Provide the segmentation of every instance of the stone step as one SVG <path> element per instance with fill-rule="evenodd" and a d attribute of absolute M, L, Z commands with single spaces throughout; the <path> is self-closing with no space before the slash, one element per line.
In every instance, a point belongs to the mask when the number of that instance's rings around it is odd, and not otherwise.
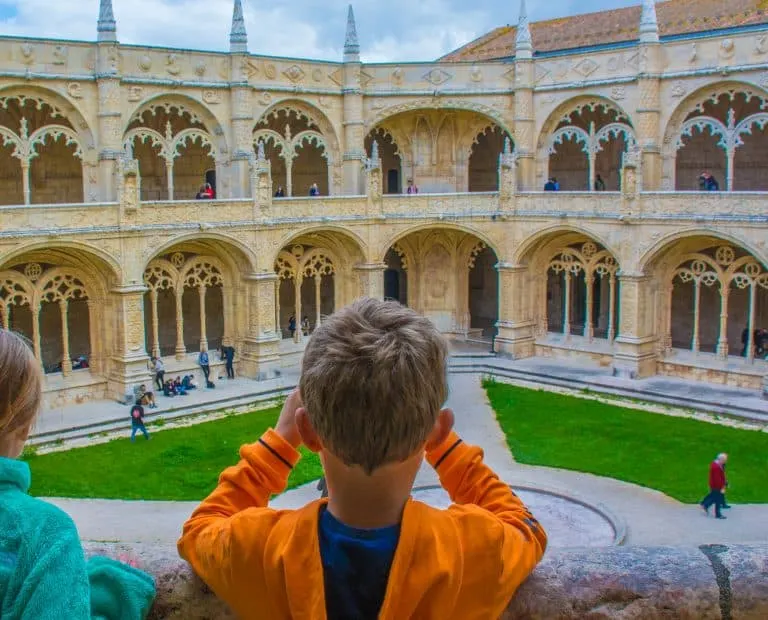
<path fill-rule="evenodd" d="M 650 388 L 639 389 L 627 387 L 613 386 L 572 377 L 556 376 L 526 369 L 515 369 L 492 363 L 460 363 L 454 362 L 449 364 L 449 372 L 460 374 L 477 374 L 501 377 L 536 384 L 582 391 L 587 390 L 597 393 L 627 398 L 714 414 L 736 420 L 768 424 L 768 416 L 765 411 L 747 405 L 730 403 L 726 405 L 709 400 L 693 398 L 686 396 L 677 396 L 673 393 L 662 393 Z"/>
<path fill-rule="evenodd" d="M 173 404 L 158 411 L 146 408 L 145 421 L 149 423 L 160 420 L 176 420 L 203 414 L 224 409 L 232 409 L 252 405 L 256 406 L 288 396 L 296 385 L 286 385 L 281 387 L 246 394 L 230 395 L 221 398 L 200 403 L 181 404 L 182 397 L 177 397 Z M 126 406 L 126 416 L 108 418 L 95 423 L 50 431 L 31 435 L 27 444 L 38 447 L 59 443 L 63 441 L 87 438 L 98 434 L 127 430 L 131 428 L 130 419 L 128 413 L 130 409 Z"/>

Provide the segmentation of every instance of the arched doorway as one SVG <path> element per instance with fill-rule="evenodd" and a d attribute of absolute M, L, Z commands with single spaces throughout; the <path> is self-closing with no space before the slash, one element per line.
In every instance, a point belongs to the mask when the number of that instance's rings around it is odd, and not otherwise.
<path fill-rule="evenodd" d="M 405 187 L 405 183 L 402 177 L 402 172 L 401 159 L 398 152 L 398 148 L 393 136 L 381 127 L 369 133 L 365 140 L 365 149 L 370 158 L 372 151 L 373 140 L 377 141 L 383 174 L 384 184 L 384 194 L 398 194 L 403 192 Z"/>
<path fill-rule="evenodd" d="M 476 138 L 472 145 L 469 159 L 468 186 L 468 192 L 493 192 L 499 190 L 499 158 L 505 147 L 505 141 L 510 140 L 510 152 L 513 144 L 512 137 L 495 124 L 485 128 Z"/>
<path fill-rule="evenodd" d="M 444 228 L 430 228 L 403 235 L 386 252 L 385 293 L 431 319 L 442 332 L 477 341 L 490 342 L 494 335 L 498 318 L 498 279 L 496 268 L 498 260 L 494 250 L 478 237 L 468 232 Z M 389 276 L 392 293 L 397 293 L 398 297 L 387 294 L 387 280 Z M 398 290 L 394 290 L 395 279 L 387 273 L 397 273 Z"/>

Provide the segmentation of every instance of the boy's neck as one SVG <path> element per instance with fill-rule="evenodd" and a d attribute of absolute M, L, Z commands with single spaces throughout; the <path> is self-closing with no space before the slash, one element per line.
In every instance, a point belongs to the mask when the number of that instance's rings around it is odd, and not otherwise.
<path fill-rule="evenodd" d="M 405 505 L 410 496 L 416 475 L 423 459 L 421 455 L 404 462 L 384 466 L 378 469 L 370 476 L 357 467 L 348 467 L 331 455 L 325 453 L 324 464 L 329 494 L 328 510 L 338 520 L 348 526 L 360 529 L 374 529 L 392 526 L 400 523 Z"/>

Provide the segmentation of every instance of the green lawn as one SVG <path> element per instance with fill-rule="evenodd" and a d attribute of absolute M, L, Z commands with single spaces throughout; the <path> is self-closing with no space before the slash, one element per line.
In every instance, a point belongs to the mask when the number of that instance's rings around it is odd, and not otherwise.
<path fill-rule="evenodd" d="M 264 431 L 276 423 L 280 410 L 275 408 L 226 418 L 193 426 L 157 432 L 157 428 L 148 427 L 152 438 L 148 443 L 140 434 L 132 444 L 128 436 L 103 444 L 26 458 L 32 470 L 32 494 L 37 496 L 144 500 L 201 500 L 213 489 L 222 470 L 237 463 L 239 446 L 257 440 Z M 290 477 L 289 489 L 320 477 L 322 472 L 318 456 L 303 450 L 303 456 Z"/>
<path fill-rule="evenodd" d="M 768 503 L 768 433 L 741 429 L 625 408 L 580 398 L 542 391 L 536 391 L 487 381 L 484 385 L 513 455 L 518 462 L 593 473 L 656 489 L 686 503 L 699 502 L 707 490 L 708 466 L 718 452 L 728 452 L 729 500 L 739 503 Z"/>

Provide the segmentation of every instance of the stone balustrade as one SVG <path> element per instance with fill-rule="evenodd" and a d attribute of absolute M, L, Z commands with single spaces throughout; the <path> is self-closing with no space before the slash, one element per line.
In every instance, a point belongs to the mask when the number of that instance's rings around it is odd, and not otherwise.
<path fill-rule="evenodd" d="M 479 193 L 387 195 L 376 205 L 366 196 L 301 197 L 272 200 L 267 210 L 256 209 L 252 199 L 197 201 L 141 202 L 139 208 L 121 213 L 119 203 L 103 203 L 9 206 L 0 207 L 0 236 L 45 234 L 49 231 L 120 228 L 124 229 L 171 225 L 177 227 L 235 226 L 256 223 L 263 225 L 315 221 L 395 218 L 434 220 L 481 217 L 524 218 L 595 218 L 612 220 L 679 220 L 697 223 L 704 221 L 732 221 L 767 222 L 764 193 L 641 193 L 633 201 L 615 192 L 530 192 L 517 194 L 507 199 L 501 199 L 498 193 Z"/>
<path fill-rule="evenodd" d="M 760 620 L 768 617 L 768 545 L 742 546 L 714 544 L 688 548 L 653 547 L 649 548 L 616 547 L 600 549 L 553 550 L 548 553 L 531 578 L 521 587 L 504 616 L 508 620 L 519 618 L 546 620 L 580 618 L 610 619 L 687 618 L 699 620 L 721 619 Z M 149 619 L 222 620 L 233 617 L 224 605 L 194 575 L 187 564 L 178 557 L 172 545 L 91 544 L 86 545 L 86 553 L 119 557 L 127 553 L 137 558 L 141 566 L 156 577 L 158 595 Z"/>

